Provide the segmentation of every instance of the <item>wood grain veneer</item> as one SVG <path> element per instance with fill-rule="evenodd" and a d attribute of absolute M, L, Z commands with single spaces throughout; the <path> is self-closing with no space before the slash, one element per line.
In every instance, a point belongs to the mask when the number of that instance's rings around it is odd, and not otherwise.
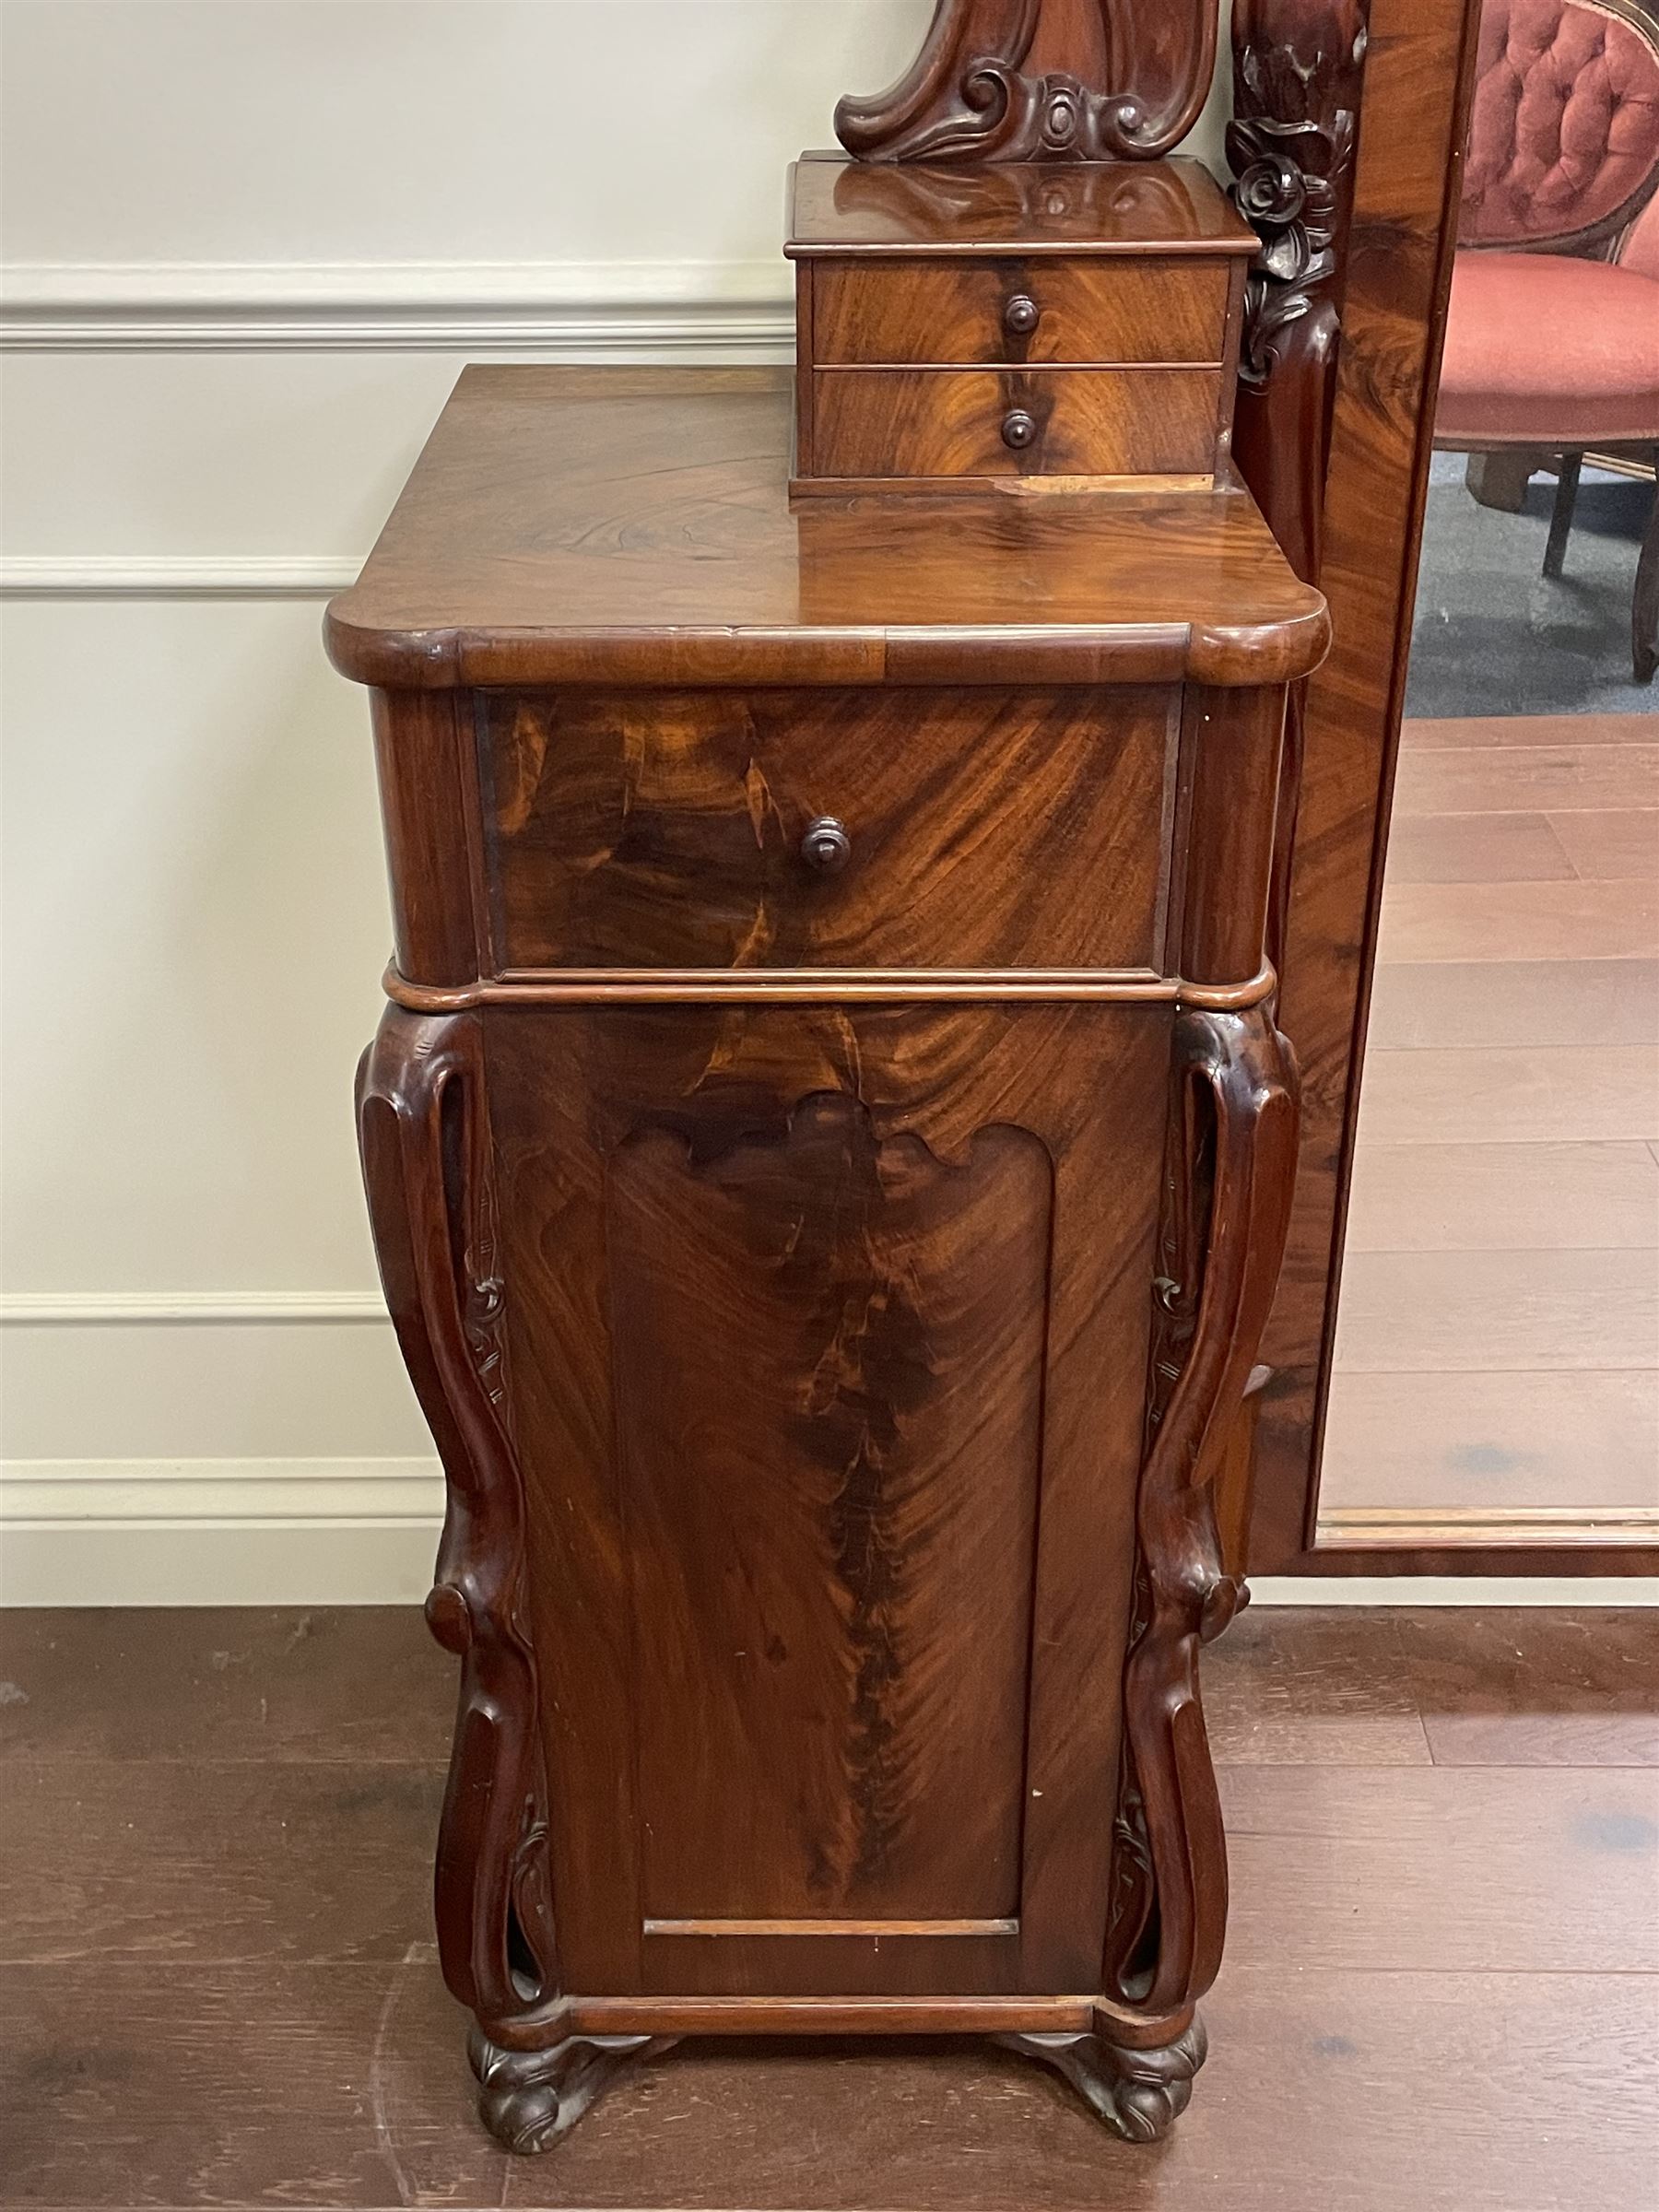
<path fill-rule="evenodd" d="M 1206 2044 L 1194 2007 L 1218 1969 L 1227 1895 L 1219 1809 L 1197 1696 L 1197 1653 L 1239 1607 L 1260 1339 L 1288 1206 L 1297 1091 L 1265 951 L 1288 684 L 1324 651 L 1324 617 L 1234 481 L 1099 485 L 1101 466 L 1212 474 L 1231 339 L 1219 326 L 1193 367 L 823 370 L 810 432 L 819 464 L 877 477 L 951 465 L 956 486 L 789 503 L 790 380 L 768 372 L 467 371 L 357 587 L 329 610 L 335 662 L 373 688 L 398 930 L 388 1010 L 359 1072 L 359 1139 L 382 1275 L 402 1351 L 445 1465 L 451 1510 L 427 1618 L 464 1676 L 436 1881 L 444 1977 L 478 2022 L 471 2049 L 486 2123 L 515 2149 L 544 2147 L 624 2068 L 688 2035 L 748 2031 L 990 2033 L 1062 2070 L 1120 2133 L 1146 2140 L 1183 2109 Z M 1176 297 L 1235 306 L 1247 239 L 1217 192 L 1153 179 Z M 1010 397 L 1026 399 L 1043 488 L 966 488 Z M 1069 295 L 1130 315 L 1137 260 Z"/>
<path fill-rule="evenodd" d="M 793 488 L 801 493 L 886 479 L 919 490 L 931 478 L 1209 477 L 1227 460 L 1246 262 L 1255 239 L 1201 168 L 1080 170 L 1076 184 L 1051 166 L 1001 169 L 989 188 L 971 171 L 868 169 L 806 159 L 795 171 L 791 252 L 797 263 L 797 415 Z M 1094 237 L 1082 237 L 1081 209 L 1094 213 Z M 971 371 L 971 363 L 1004 364 L 999 374 Z M 1006 250 L 987 259 L 989 238 Z"/>
<path fill-rule="evenodd" d="M 1036 370 L 820 370 L 813 380 L 814 472 L 824 478 L 1188 476 L 1205 481 L 1216 468 L 1220 373 L 1191 369 L 1049 369 Z M 1024 444 L 1009 444 L 1009 424 L 1019 424 Z"/>
<path fill-rule="evenodd" d="M 1194 363 L 1219 369 L 1229 300 L 1230 265 L 1222 259 L 1030 258 L 1010 254 L 994 261 L 822 261 L 812 268 L 813 365 L 819 370 L 837 364 L 1055 364 Z M 1012 304 L 1028 300 L 1034 318 L 1027 330 L 1021 313 L 1009 320 Z"/>

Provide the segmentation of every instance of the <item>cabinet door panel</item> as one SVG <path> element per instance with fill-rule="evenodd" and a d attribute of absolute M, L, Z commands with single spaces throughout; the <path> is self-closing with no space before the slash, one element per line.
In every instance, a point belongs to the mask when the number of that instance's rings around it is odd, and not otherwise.
<path fill-rule="evenodd" d="M 720 1993 L 1096 1986 L 1103 1939 L 1131 1527 L 1140 1453 L 1170 1014 L 1163 1006 L 554 1010 L 492 1015 L 488 1046 L 513 1411 L 528 1497 L 529 1606 L 543 1678 L 560 1955 L 568 1987 Z"/>
<path fill-rule="evenodd" d="M 700 1159 L 686 1136 L 658 1129 L 629 1138 L 612 1155 L 607 1211 L 621 1482 L 642 1680 L 677 1684 L 675 1700 L 647 1698 L 637 1720 L 648 1918 L 1015 1917 L 1052 1191 L 1047 1150 L 1029 1131 L 1000 1126 L 977 1133 L 962 1165 L 944 1164 L 913 1135 L 877 1139 L 867 1110 L 845 1093 L 817 1093 L 799 1104 L 787 1125 Z M 958 1650 L 959 1605 L 974 1593 L 972 1647 Z"/>

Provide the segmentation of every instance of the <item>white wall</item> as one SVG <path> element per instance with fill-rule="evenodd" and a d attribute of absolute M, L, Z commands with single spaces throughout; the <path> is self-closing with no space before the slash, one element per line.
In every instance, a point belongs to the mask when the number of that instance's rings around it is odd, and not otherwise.
<path fill-rule="evenodd" d="M 185 1602 L 418 1596 L 427 1586 L 440 1493 L 429 1448 L 380 1311 L 358 1184 L 348 1103 L 353 1060 L 373 1028 L 388 933 L 364 699 L 327 670 L 317 640 L 322 596 L 353 573 L 461 365 L 469 359 L 787 359 L 791 333 L 780 237 L 784 164 L 804 146 L 829 144 L 834 97 L 889 82 L 922 38 L 927 0 L 8 0 L 0 9 L 0 447 L 5 667 L 0 706 L 5 1020 L 0 1073 L 0 1602 Z"/>

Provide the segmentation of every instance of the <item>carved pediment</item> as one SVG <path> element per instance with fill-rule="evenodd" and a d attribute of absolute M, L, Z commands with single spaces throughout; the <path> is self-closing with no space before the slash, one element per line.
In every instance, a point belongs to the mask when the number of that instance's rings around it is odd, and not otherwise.
<path fill-rule="evenodd" d="M 905 77 L 879 96 L 842 98 L 834 114 L 838 137 L 853 156 L 866 160 L 1088 160 L 1158 159 L 1186 135 L 1204 105 L 1213 75 L 1217 36 L 1216 0 L 939 0 L 924 47 Z"/>

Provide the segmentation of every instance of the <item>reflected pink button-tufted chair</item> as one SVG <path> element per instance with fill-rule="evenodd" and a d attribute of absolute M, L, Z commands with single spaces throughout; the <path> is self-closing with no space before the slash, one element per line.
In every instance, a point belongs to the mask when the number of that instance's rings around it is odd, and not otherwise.
<path fill-rule="evenodd" d="M 1561 573 L 1583 453 L 1610 451 L 1659 463 L 1659 0 L 1485 0 L 1480 30 L 1473 118 L 1435 432 L 1437 446 L 1476 453 L 1517 455 L 1517 477 L 1556 456 L 1559 478 L 1544 571 Z M 1659 486 L 1638 563 L 1633 611 L 1633 656 L 1638 681 L 1653 677 L 1659 643 Z"/>

